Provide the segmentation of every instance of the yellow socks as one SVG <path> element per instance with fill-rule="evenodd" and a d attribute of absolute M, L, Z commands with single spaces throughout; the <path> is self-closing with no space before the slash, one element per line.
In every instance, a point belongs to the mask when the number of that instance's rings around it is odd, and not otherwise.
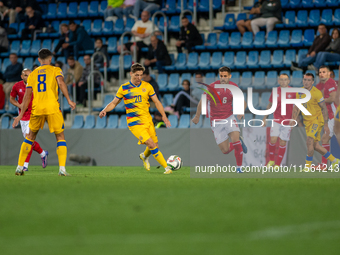
<path fill-rule="evenodd" d="M 25 138 L 24 142 L 22 144 L 19 156 L 18 162 L 18 166 L 24 166 L 24 163 L 27 157 L 31 150 L 32 146 L 32 145 L 34 142 L 34 140 L 31 140 L 27 138 Z"/>
<path fill-rule="evenodd" d="M 151 154 L 151 152 L 149 148 L 147 146 L 144 152 L 144 154 L 145 158 L 149 157 Z"/>
<path fill-rule="evenodd" d="M 313 156 L 309 157 L 307 154 L 306 158 L 306 162 L 305 167 L 306 167 L 310 168 L 311 166 L 311 164 L 313 160 Z"/>
<path fill-rule="evenodd" d="M 66 163 L 67 153 L 67 148 L 66 141 L 64 140 L 59 140 L 57 143 L 57 147 L 56 151 L 58 156 L 59 166 L 65 167 Z"/>
<path fill-rule="evenodd" d="M 167 164 L 161 152 L 159 151 L 157 147 L 153 148 L 155 149 L 151 149 L 151 153 L 160 165 L 165 168 L 167 167 Z"/>
<path fill-rule="evenodd" d="M 330 162 L 334 162 L 335 158 L 330 152 L 327 152 L 324 156 L 326 159 L 332 161 Z"/>

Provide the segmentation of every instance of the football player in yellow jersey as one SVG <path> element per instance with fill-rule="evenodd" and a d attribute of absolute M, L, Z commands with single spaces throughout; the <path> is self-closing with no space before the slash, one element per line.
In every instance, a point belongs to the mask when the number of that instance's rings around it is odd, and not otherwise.
<path fill-rule="evenodd" d="M 158 99 L 152 86 L 148 83 L 142 80 L 143 73 L 145 69 L 141 64 L 136 63 L 131 66 L 130 76 L 131 74 L 131 81 L 121 85 L 113 101 L 108 104 L 99 114 L 100 118 L 106 116 L 106 113 L 112 111 L 123 99 L 125 104 L 128 128 L 132 133 L 139 140 L 138 144 L 144 144 L 147 146 L 144 152 L 140 154 L 140 158 L 143 162 L 144 166 L 149 172 L 150 166 L 148 158 L 152 154 L 154 157 L 165 170 L 164 174 L 169 174 L 173 172 L 168 166 L 162 154 L 158 148 L 158 139 L 149 110 L 150 105 L 149 102 L 150 97 L 154 103 L 156 107 L 161 114 L 163 120 L 167 127 L 171 127 L 170 122 L 167 118 L 162 105 Z"/>
<path fill-rule="evenodd" d="M 22 109 L 19 115 L 13 122 L 13 127 L 17 126 L 19 122 L 26 110 L 31 100 L 32 95 L 33 93 L 33 98 L 31 116 L 29 126 L 29 132 L 22 144 L 19 156 L 17 169 L 16 170 L 15 175 L 23 175 L 24 173 L 23 168 L 25 160 L 29 152 L 40 128 L 42 129 L 46 120 L 48 123 L 49 129 L 51 133 L 54 132 L 57 140 L 57 152 L 59 163 L 59 176 L 65 176 L 69 175 L 66 171 L 65 167 L 67 155 L 67 150 L 64 132 L 64 121 L 58 101 L 58 85 L 72 109 L 75 109 L 75 103 L 70 100 L 66 84 L 64 82 L 63 74 L 60 68 L 51 66 L 52 54 L 48 49 L 41 49 L 38 54 L 41 66 L 37 68 L 29 75 L 25 92 Z"/>
<path fill-rule="evenodd" d="M 307 137 L 307 150 L 306 163 L 303 172 L 309 172 L 310 170 L 311 164 L 313 160 L 314 150 L 315 150 L 332 162 L 332 170 L 339 164 L 339 159 L 337 159 L 324 148 L 319 144 L 320 138 L 320 134 L 323 127 L 326 134 L 329 134 L 328 119 L 328 113 L 323 97 L 322 92 L 315 87 L 313 87 L 314 79 L 314 75 L 310 73 L 306 73 L 303 78 L 303 82 L 304 88 L 310 91 L 311 98 L 308 102 L 303 104 L 306 109 L 312 114 L 310 115 L 306 115 L 302 113 L 304 121 Z M 292 119 L 296 120 L 301 110 L 295 105 L 293 109 Z M 307 96 L 304 94 L 297 93 L 296 98 L 303 98 Z M 294 126 L 293 121 L 291 121 L 291 126 Z"/>

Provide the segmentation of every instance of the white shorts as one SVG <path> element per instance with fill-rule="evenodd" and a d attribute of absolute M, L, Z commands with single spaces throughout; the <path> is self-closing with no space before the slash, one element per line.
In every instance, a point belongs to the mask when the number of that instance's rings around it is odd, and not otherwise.
<path fill-rule="evenodd" d="M 240 130 L 237 124 L 235 124 L 236 122 L 234 115 L 232 115 L 226 119 L 227 123 L 223 124 L 215 124 L 215 127 L 211 126 L 211 128 L 214 134 L 217 145 L 229 139 L 229 133 L 236 131 L 240 132 Z M 232 125 L 231 127 L 231 123 L 233 123 Z"/>
<path fill-rule="evenodd" d="M 333 119 L 329 119 L 328 121 L 328 125 L 330 132 L 329 137 L 333 137 L 334 133 L 334 117 Z"/>
<path fill-rule="evenodd" d="M 270 136 L 273 137 L 278 137 L 282 140 L 285 141 L 289 141 L 292 128 L 291 127 L 287 127 L 283 126 L 280 124 L 276 122 L 273 122 L 273 127 L 271 127 L 270 132 Z"/>
<path fill-rule="evenodd" d="M 29 133 L 29 121 L 24 121 L 20 120 L 20 122 L 22 133 L 25 139 L 26 135 Z"/>

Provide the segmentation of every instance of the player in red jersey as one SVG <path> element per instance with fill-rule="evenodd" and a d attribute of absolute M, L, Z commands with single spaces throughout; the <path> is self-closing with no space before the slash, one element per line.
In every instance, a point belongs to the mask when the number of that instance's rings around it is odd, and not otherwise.
<path fill-rule="evenodd" d="M 270 131 L 269 154 L 269 162 L 267 163 L 267 167 L 273 166 L 275 163 L 275 167 L 280 166 L 286 150 L 287 141 L 289 141 L 292 128 L 283 126 L 281 123 L 285 120 L 291 119 L 292 115 L 293 105 L 289 103 L 286 107 L 286 115 L 281 115 L 281 88 L 291 87 L 289 85 L 290 82 L 288 74 L 281 74 L 278 79 L 279 85 L 277 92 L 277 96 L 278 102 L 277 107 L 274 113 L 274 120 L 271 127 Z M 280 145 L 278 151 L 277 157 L 275 159 L 276 142 L 279 137 Z M 292 99 L 296 98 L 296 93 L 287 93 L 286 96 L 287 99 Z M 269 110 L 272 106 L 272 94 L 271 94 L 267 108 Z M 266 126 L 266 120 L 268 116 L 263 117 L 264 126 Z M 283 123 L 286 125 L 289 125 L 289 121 Z"/>
<path fill-rule="evenodd" d="M 222 103 L 218 102 L 215 103 L 213 98 L 209 95 L 207 95 L 208 113 L 210 117 L 211 128 L 214 134 L 216 142 L 222 153 L 227 154 L 234 150 L 237 167 L 237 172 L 242 173 L 243 152 L 247 154 L 247 149 L 240 135 L 240 130 L 233 114 L 233 95 L 229 89 L 219 88 L 215 88 L 215 84 L 226 84 L 238 87 L 238 85 L 230 81 L 231 75 L 231 69 L 228 67 L 221 67 L 219 70 L 220 80 L 209 85 L 208 90 L 213 95 L 215 90 L 221 99 Z M 192 121 L 196 124 L 200 121 L 202 99 L 198 104 L 196 114 Z M 243 115 L 237 115 L 238 119 L 242 119 Z M 224 124 L 217 123 L 214 121 L 218 121 Z M 228 141 L 230 137 L 231 142 Z M 245 107 L 246 109 L 246 102 Z"/>
<path fill-rule="evenodd" d="M 13 87 L 10 94 L 10 101 L 14 106 L 18 107 L 19 113 L 20 113 L 22 107 L 22 103 L 26 89 L 27 81 L 29 74 L 30 76 L 31 70 L 27 69 L 23 69 L 21 77 L 22 81 L 17 82 Z M 28 167 L 31 155 L 33 150 L 39 153 L 41 157 L 42 161 L 42 166 L 44 169 L 47 165 L 47 163 L 48 151 L 44 151 L 40 146 L 38 142 L 35 141 L 32 146 L 32 149 L 28 155 L 25 161 L 23 171 L 28 171 Z M 24 138 L 26 137 L 26 136 L 29 132 L 29 122 L 32 108 L 32 104 L 33 96 L 32 97 L 30 103 L 20 122 L 21 127 Z M 15 99 L 18 98 L 18 100 Z"/>
<path fill-rule="evenodd" d="M 330 149 L 330 140 L 334 133 L 334 115 L 336 111 L 337 105 L 336 107 L 335 101 L 337 86 L 336 82 L 331 78 L 331 72 L 328 66 L 321 66 L 319 69 L 319 76 L 320 82 L 315 87 L 320 90 L 323 94 L 327 109 L 329 118 L 328 125 L 330 133 L 328 135 L 325 131 L 321 138 L 322 146 L 329 151 Z M 328 160 L 324 157 L 322 157 L 322 162 L 317 169 L 327 170 L 327 164 Z"/>

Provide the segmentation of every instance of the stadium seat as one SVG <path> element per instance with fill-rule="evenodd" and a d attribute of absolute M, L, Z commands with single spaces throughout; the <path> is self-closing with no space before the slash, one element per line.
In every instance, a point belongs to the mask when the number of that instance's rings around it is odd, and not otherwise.
<path fill-rule="evenodd" d="M 339 80 L 339 70 L 337 69 L 335 70 L 333 70 L 335 76 L 334 80 Z"/>
<path fill-rule="evenodd" d="M 265 43 L 267 47 L 277 47 L 277 39 L 278 35 L 276 30 L 271 31 L 269 32 Z"/>
<path fill-rule="evenodd" d="M 189 128 L 190 126 L 190 115 L 188 114 L 182 114 L 180 118 L 179 124 L 178 128 Z"/>
<path fill-rule="evenodd" d="M 242 42 L 241 44 L 242 48 L 252 48 L 253 46 L 253 33 L 251 32 L 245 32 L 242 38 Z"/>
<path fill-rule="evenodd" d="M 171 64 L 167 66 L 164 67 L 164 69 L 168 71 L 169 70 L 173 71 L 174 69 L 175 71 L 175 61 L 176 63 L 174 56 L 174 54 L 172 53 L 169 54 L 171 60 Z"/>
<path fill-rule="evenodd" d="M 221 67 L 222 65 L 222 56 L 223 58 L 222 52 L 213 52 L 210 66 L 211 66 L 212 69 L 217 69 Z"/>
<path fill-rule="evenodd" d="M 198 68 L 198 53 L 196 52 L 192 52 L 190 53 L 189 54 L 187 64 L 187 68 L 190 70 L 197 70 Z"/>
<path fill-rule="evenodd" d="M 252 95 L 253 106 L 255 109 L 259 109 L 260 101 L 259 92 L 253 92 Z"/>
<path fill-rule="evenodd" d="M 7 35 L 8 39 L 16 39 L 18 37 L 19 25 L 18 23 L 13 23 L 9 25 L 9 28 L 13 29 L 17 32 L 14 34 L 9 34 Z"/>
<path fill-rule="evenodd" d="M 167 87 L 169 91 L 174 91 L 179 90 L 180 87 L 179 82 L 179 74 L 177 73 L 171 73 L 169 77 L 168 87 L 167 85 Z"/>
<path fill-rule="evenodd" d="M 200 0 L 198 6 L 198 11 L 201 12 L 209 12 L 209 0 Z"/>
<path fill-rule="evenodd" d="M 117 53 L 117 37 L 110 37 L 108 40 L 108 53 L 110 54 Z"/>
<path fill-rule="evenodd" d="M 179 53 L 177 57 L 177 59 L 175 65 L 176 70 L 185 70 L 186 68 L 186 62 L 187 64 L 186 58 L 186 54 L 184 53 Z"/>
<path fill-rule="evenodd" d="M 199 69 L 204 70 L 209 70 L 210 68 L 210 53 L 208 52 L 204 52 L 200 54 L 200 57 L 198 65 Z"/>
<path fill-rule="evenodd" d="M 22 42 L 22 43 L 19 55 L 22 56 L 28 56 L 30 55 L 31 41 L 32 40 L 25 40 L 23 41 Z"/>
<path fill-rule="evenodd" d="M 95 116 L 91 115 L 87 115 L 86 117 L 85 124 L 83 128 L 86 129 L 93 129 L 95 126 Z"/>
<path fill-rule="evenodd" d="M 314 29 L 306 29 L 304 32 L 304 38 L 303 42 L 304 46 L 311 46 L 313 44 L 314 38 Z"/>
<path fill-rule="evenodd" d="M 336 9 L 334 12 L 334 20 L 333 20 L 335 25 L 338 26 L 340 25 L 340 9 Z"/>
<path fill-rule="evenodd" d="M 102 118 L 101 119 L 98 115 L 96 119 L 96 124 L 94 128 L 97 129 L 101 129 L 106 128 L 107 122 L 107 116 L 105 116 Z"/>
<path fill-rule="evenodd" d="M 216 50 L 217 48 L 217 34 L 215 33 L 209 33 L 208 36 L 205 48 L 208 49 Z"/>
<path fill-rule="evenodd" d="M 178 124 L 178 120 L 176 115 L 169 115 L 168 120 L 170 121 L 171 125 L 170 129 L 171 128 L 177 128 Z"/>
<path fill-rule="evenodd" d="M 87 17 L 88 15 L 88 3 L 86 2 L 82 2 L 79 4 L 78 17 Z"/>
<path fill-rule="evenodd" d="M 106 128 L 109 129 L 113 129 L 118 128 L 118 115 L 110 115 L 108 118 L 108 122 Z"/>
<path fill-rule="evenodd" d="M 202 39 L 202 44 L 201 45 L 197 45 L 196 44 L 195 49 L 200 50 L 204 50 L 205 48 L 204 43 L 205 45 L 205 37 L 203 33 L 200 34 Z"/>
<path fill-rule="evenodd" d="M 101 35 L 102 31 L 102 20 L 100 19 L 96 19 L 95 21 L 94 19 L 93 26 L 91 31 L 91 35 L 97 36 Z M 117 24 L 119 19 L 116 22 Z"/>
<path fill-rule="evenodd" d="M 327 5 L 325 0 L 315 0 L 314 2 L 314 6 L 317 7 L 326 7 Z"/>
<path fill-rule="evenodd" d="M 240 85 L 239 85 L 241 89 L 246 89 L 251 86 L 252 82 L 252 73 L 248 71 L 247 72 L 243 72 L 242 75 L 241 81 Z"/>
<path fill-rule="evenodd" d="M 291 8 L 294 9 L 298 8 L 301 4 L 301 0 L 290 0 L 290 4 L 289 2 Z"/>
<path fill-rule="evenodd" d="M 305 8 L 310 8 L 314 6 L 313 0 L 302 0 L 302 6 Z"/>
<path fill-rule="evenodd" d="M 308 49 L 300 49 L 298 52 L 298 59 L 296 60 L 300 61 L 299 60 L 302 56 L 303 55 L 309 54 L 308 53 Z"/>
<path fill-rule="evenodd" d="M 307 27 L 308 25 L 307 20 L 308 22 L 308 15 L 307 10 L 299 10 L 297 14 L 297 18 L 296 23 L 298 27 Z"/>
<path fill-rule="evenodd" d="M 89 11 L 88 9 L 88 14 L 90 17 L 94 17 L 98 16 L 99 12 L 98 13 L 99 2 L 97 1 L 91 1 L 90 4 Z"/>
<path fill-rule="evenodd" d="M 178 0 L 177 2 L 177 6 L 176 11 L 177 13 L 181 13 L 182 8 L 181 4 L 181 0 Z M 187 5 L 187 1 L 183 1 L 183 10 L 185 10 L 189 7 Z"/>
<path fill-rule="evenodd" d="M 338 0 L 326 0 L 326 2 L 327 6 L 332 7 L 339 6 Z"/>
<path fill-rule="evenodd" d="M 253 44 L 256 48 L 263 48 L 263 47 L 265 43 L 265 32 L 263 31 L 258 31 L 260 32 L 256 33 L 255 38 Z"/>
<path fill-rule="evenodd" d="M 320 22 L 320 10 L 316 9 L 318 10 L 311 10 L 309 14 L 309 18 L 308 22 L 309 26 L 318 26 Z"/>
<path fill-rule="evenodd" d="M 42 41 L 42 46 L 40 47 L 48 49 L 52 51 L 52 40 L 50 39 L 46 39 Z"/>
<path fill-rule="evenodd" d="M 85 67 L 84 57 L 82 56 L 81 55 L 78 59 L 78 61 L 81 65 L 81 66 Z"/>
<path fill-rule="evenodd" d="M 218 49 L 228 49 L 229 47 L 229 34 L 228 32 L 224 32 L 219 35 L 219 39 L 217 45 Z M 340 19 L 339 17 L 339 21 L 340 23 Z M 340 14 L 340 12 L 338 13 Z M 340 15 L 338 16 L 340 17 Z"/>
<path fill-rule="evenodd" d="M 132 31 L 131 30 L 135 23 L 135 20 L 131 18 L 127 18 L 126 25 L 124 29 L 124 32 L 128 31 Z"/>
<path fill-rule="evenodd" d="M 163 106 L 165 107 L 171 105 L 173 102 L 173 95 L 171 94 L 164 94 L 163 99 Z"/>
<path fill-rule="evenodd" d="M 286 51 L 285 56 L 284 63 L 285 67 L 289 67 L 291 66 L 291 62 L 296 62 L 296 53 L 295 49 L 290 49 Z"/>
<path fill-rule="evenodd" d="M 203 116 L 200 116 L 199 122 L 196 124 L 194 124 L 191 120 L 190 123 L 190 128 L 202 128 L 203 122 Z"/>
<path fill-rule="evenodd" d="M 273 56 L 272 61 L 271 63 L 274 68 L 280 68 L 284 67 L 283 58 L 283 54 L 284 56 L 283 50 L 276 50 L 273 52 Z"/>
<path fill-rule="evenodd" d="M 157 78 L 157 82 L 159 86 L 159 90 L 162 91 L 167 91 L 168 77 L 169 76 L 165 73 L 161 73 L 163 74 L 159 74 Z"/>
<path fill-rule="evenodd" d="M 111 59 L 110 65 L 108 69 L 110 70 L 108 71 L 115 72 L 119 70 L 119 55 L 113 55 Z"/>
<path fill-rule="evenodd" d="M 171 32 L 179 32 L 180 30 L 180 20 L 179 16 L 172 16 L 170 20 L 170 26 L 168 27 L 168 31 Z"/>
<path fill-rule="evenodd" d="M 242 20 L 246 20 L 247 18 L 247 13 L 238 13 L 236 21 Z"/>
<path fill-rule="evenodd" d="M 116 112 L 125 112 L 126 111 L 125 106 L 124 100 L 122 100 L 116 107 L 114 110 Z"/>
<path fill-rule="evenodd" d="M 46 17 L 47 18 L 51 19 L 55 19 L 57 16 L 57 5 L 54 3 L 52 3 L 48 5 L 48 11 Z"/>
<path fill-rule="evenodd" d="M 259 71 L 255 72 L 253 84 L 253 88 L 256 89 L 265 89 L 265 72 L 263 71 Z"/>
<path fill-rule="evenodd" d="M 124 69 L 126 70 L 130 69 L 130 68 L 132 64 L 132 56 L 130 55 L 125 55 L 123 61 L 124 59 Z"/>
<path fill-rule="evenodd" d="M 295 11 L 287 11 L 285 14 L 285 22 L 284 26 L 287 27 L 294 27 L 296 26 L 296 22 L 295 21 L 296 15 Z"/>
<path fill-rule="evenodd" d="M 267 109 L 267 104 L 268 106 L 270 95 L 271 97 L 271 92 L 264 92 L 261 94 L 261 98 L 260 109 L 263 110 Z"/>
<path fill-rule="evenodd" d="M 233 68 L 234 66 L 234 52 L 230 51 L 228 53 L 227 51 L 224 55 L 223 61 L 222 65 L 225 66 L 229 66 L 227 67 Z"/>
<path fill-rule="evenodd" d="M 169 23 L 169 18 L 167 15 L 167 20 L 165 24 L 164 19 L 164 18 L 162 15 L 159 20 L 159 25 L 158 27 L 160 31 L 164 32 L 164 25 L 166 24 L 168 27 Z"/>
<path fill-rule="evenodd" d="M 333 25 L 332 16 L 333 16 L 332 11 L 331 9 L 326 9 L 322 11 L 321 22 L 322 23 L 326 25 L 326 26 L 330 26 Z"/>
<path fill-rule="evenodd" d="M 206 84 L 210 84 L 216 81 L 216 77 L 215 73 L 211 72 L 207 73 L 206 72 L 205 78 L 205 82 Z"/>
<path fill-rule="evenodd" d="M 14 41 L 12 41 L 11 45 L 10 43 L 11 50 L 10 48 L 10 53 L 14 53 L 18 55 L 19 55 L 20 45 L 20 41 L 18 40 Z"/>
<path fill-rule="evenodd" d="M 278 80 L 278 76 L 277 71 L 275 71 L 271 70 L 273 71 L 268 71 L 267 75 L 266 84 L 266 88 L 270 89 L 277 86 Z"/>
<path fill-rule="evenodd" d="M 263 50 L 265 51 L 261 51 L 260 55 L 260 59 L 259 64 L 262 68 L 270 68 L 271 66 L 270 61 L 271 63 L 271 54 L 269 50 Z"/>
<path fill-rule="evenodd" d="M 114 34 L 118 34 L 119 35 L 124 33 L 124 20 L 122 19 L 117 19 L 117 21 L 115 23 L 113 31 Z"/>
<path fill-rule="evenodd" d="M 104 11 L 107 7 L 107 1 L 105 0 L 106 1 L 101 1 L 99 8 L 99 13 L 102 17 L 104 15 Z"/>
<path fill-rule="evenodd" d="M 303 72 L 301 71 L 293 71 L 293 73 L 291 79 L 291 83 L 290 83 L 292 87 L 300 87 L 302 86 Z"/>
<path fill-rule="evenodd" d="M 126 115 L 121 115 L 120 118 L 120 120 L 118 128 L 121 129 L 126 129 L 128 128 L 127 123 Z"/>
<path fill-rule="evenodd" d="M 232 32 L 231 35 L 229 45 L 232 49 L 237 49 L 241 48 L 241 33 L 239 32 Z"/>
<path fill-rule="evenodd" d="M 167 0 L 166 3 L 167 5 L 166 14 L 175 14 L 177 10 L 175 9 L 177 9 L 176 0 Z"/>
<path fill-rule="evenodd" d="M 82 25 L 87 32 L 88 33 L 90 34 L 91 32 L 92 21 L 89 19 L 85 20 L 82 22 Z"/>
<path fill-rule="evenodd" d="M 69 18 L 73 18 L 77 17 L 78 9 L 78 3 L 76 2 L 71 2 L 68 7 L 67 15 Z"/>
<path fill-rule="evenodd" d="M 7 116 L 3 117 L 3 118 L 1 122 L 1 129 L 8 129 L 10 124 L 10 118 Z"/>
<path fill-rule="evenodd" d="M 180 86 L 183 82 L 183 80 L 189 80 L 187 81 L 191 82 L 191 73 L 184 73 L 181 75 L 180 82 Z"/>
<path fill-rule="evenodd" d="M 290 43 L 289 44 L 290 38 L 290 34 L 289 30 L 281 30 L 279 34 L 278 45 L 281 47 L 289 47 Z"/>
<path fill-rule="evenodd" d="M 74 119 L 74 120 L 73 124 L 71 128 L 74 129 L 79 129 L 83 127 L 84 123 L 84 119 L 82 115 L 76 115 Z"/>
<path fill-rule="evenodd" d="M 60 4 L 59 2 L 57 13 L 57 18 L 59 19 L 63 19 L 67 17 L 67 3 L 63 2 L 61 2 Z"/>
<path fill-rule="evenodd" d="M 210 119 L 206 117 L 204 119 L 202 128 L 211 128 L 210 121 Z"/>
<path fill-rule="evenodd" d="M 55 20 L 51 22 L 51 26 L 55 31 L 56 32 L 48 33 L 43 33 L 39 35 L 43 37 L 56 38 L 60 36 L 59 29 L 60 31 L 60 22 L 57 20 Z M 44 35 L 46 34 L 46 36 Z"/>
<path fill-rule="evenodd" d="M 111 21 L 105 21 L 104 23 L 104 27 L 102 33 L 105 35 L 111 35 L 113 32 L 113 22 Z"/>
<path fill-rule="evenodd" d="M 224 29 L 227 30 L 232 30 L 236 29 L 235 15 L 233 14 L 227 14 L 225 18 L 224 25 Z"/>
<path fill-rule="evenodd" d="M 26 58 L 24 62 L 23 67 L 24 69 L 27 68 L 31 70 L 32 70 L 33 64 L 33 58 L 31 57 L 27 58 Z"/>
<path fill-rule="evenodd" d="M 248 53 L 248 57 L 247 62 L 246 64 L 248 68 L 257 68 L 259 67 L 258 63 L 259 55 L 258 51 L 251 51 Z"/>
<path fill-rule="evenodd" d="M 293 47 L 299 47 L 303 46 L 302 39 L 302 30 L 298 29 L 300 30 L 293 30 L 292 33 L 290 41 L 290 45 Z"/>
<path fill-rule="evenodd" d="M 66 112 L 70 112 L 71 110 L 71 108 L 65 97 L 63 97 L 63 102 L 62 100 L 63 107 L 63 111 Z"/>
<path fill-rule="evenodd" d="M 235 84 L 240 84 L 240 73 L 238 72 L 232 72 L 231 74 L 232 76 L 230 80 L 232 82 L 237 83 Z"/>

